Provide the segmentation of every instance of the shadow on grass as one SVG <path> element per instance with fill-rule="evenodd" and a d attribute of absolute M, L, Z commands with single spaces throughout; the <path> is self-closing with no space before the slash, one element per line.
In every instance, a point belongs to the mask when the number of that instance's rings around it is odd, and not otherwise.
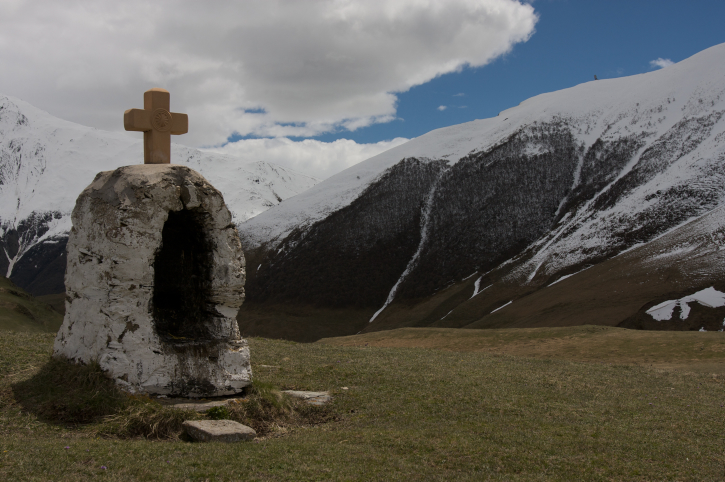
<path fill-rule="evenodd" d="M 123 438 L 138 437 L 153 439 L 176 439 L 181 434 L 183 421 L 202 418 L 197 412 L 163 406 L 146 396 L 134 396 L 121 391 L 105 374 L 98 363 L 74 364 L 66 359 L 51 357 L 33 377 L 12 385 L 14 398 L 24 411 L 36 415 L 41 422 L 63 425 L 93 425 L 88 427 L 92 433 Z"/>
<path fill-rule="evenodd" d="M 71 363 L 67 359 L 50 357 L 35 375 L 28 379 L 12 385 L 14 397 L 24 411 L 34 414 L 43 422 L 58 424 L 84 424 L 100 421 L 103 417 L 114 413 L 126 407 L 129 402 L 129 397 L 116 388 L 114 382 L 107 377 L 97 362 L 84 365 Z"/>

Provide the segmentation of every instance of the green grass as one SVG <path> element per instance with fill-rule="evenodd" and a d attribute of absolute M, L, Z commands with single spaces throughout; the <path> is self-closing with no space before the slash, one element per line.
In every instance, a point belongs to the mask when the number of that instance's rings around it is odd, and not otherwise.
<path fill-rule="evenodd" d="M 335 420 L 315 424 L 290 426 L 255 443 L 209 444 L 101 436 L 85 427 L 43 422 L 35 414 L 23 412 L 12 388 L 36 375 L 46 362 L 53 338 L 47 334 L 6 333 L 0 335 L 0 369 L 2 373 L 0 421 L 0 479 L 8 480 L 310 480 L 722 480 L 725 475 L 725 387 L 720 376 L 628 366 L 537 359 L 479 352 L 461 352 L 411 348 L 347 347 L 256 339 L 250 340 L 255 378 L 268 386 L 304 390 L 332 390 Z"/>
<path fill-rule="evenodd" d="M 635 330 L 604 326 L 584 325 L 565 327 L 498 329 L 405 328 L 367 333 L 359 335 L 322 339 L 319 343 L 341 346 L 370 346 L 394 348 L 433 348 L 461 352 L 477 351 L 517 356 L 597 363 L 627 364 L 667 369 L 675 368 L 706 373 L 725 374 L 725 335 L 721 332 Z"/>
<path fill-rule="evenodd" d="M 55 333 L 60 327 L 64 317 L 48 304 L 33 297 L 15 285 L 7 278 L 0 276 L 0 330 L 26 331 L 33 332 L 47 331 Z"/>

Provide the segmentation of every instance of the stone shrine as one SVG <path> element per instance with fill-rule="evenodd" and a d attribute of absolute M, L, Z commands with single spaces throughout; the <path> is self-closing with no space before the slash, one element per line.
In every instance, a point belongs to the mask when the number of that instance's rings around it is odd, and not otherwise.
<path fill-rule="evenodd" d="M 128 392 L 194 397 L 227 395 L 237 393 L 252 380 L 248 345 L 240 336 L 235 316 L 244 299 L 245 262 L 238 234 L 221 194 L 198 173 L 186 167 L 168 163 L 170 146 L 169 135 L 150 147 L 147 142 L 156 133 L 158 124 L 169 133 L 185 133 L 187 122 L 175 120 L 180 114 L 168 113 L 168 92 L 153 88 L 151 97 L 165 93 L 166 106 L 127 111 L 125 117 L 127 128 L 129 112 L 134 112 L 131 126 L 138 130 L 148 127 L 151 134 L 145 137 L 145 165 L 128 166 L 99 174 L 80 195 L 72 214 L 73 225 L 67 246 L 66 293 L 66 316 L 54 343 L 54 355 L 85 363 L 97 360 L 105 372 Z"/>

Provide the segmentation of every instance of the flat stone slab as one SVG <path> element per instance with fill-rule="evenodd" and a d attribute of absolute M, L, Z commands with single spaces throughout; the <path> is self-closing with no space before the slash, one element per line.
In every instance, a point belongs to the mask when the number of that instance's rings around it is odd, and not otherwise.
<path fill-rule="evenodd" d="M 205 412 L 211 408 L 225 406 L 229 405 L 231 403 L 240 403 L 244 398 L 230 398 L 228 399 L 209 401 L 197 401 L 175 402 L 161 401 L 162 404 L 173 408 L 184 410 L 193 410 L 201 413 Z"/>
<path fill-rule="evenodd" d="M 292 397 L 301 399 L 310 404 L 315 405 L 321 406 L 331 401 L 331 397 L 329 392 L 325 391 L 321 392 L 288 390 L 285 390 L 282 392 Z"/>
<path fill-rule="evenodd" d="M 181 403 L 169 405 L 172 407 L 177 409 L 186 410 L 194 410 L 201 413 L 205 412 L 211 408 L 225 406 L 229 403 L 227 400 L 222 401 L 216 401 L 201 403 Z"/>
<path fill-rule="evenodd" d="M 187 421 L 183 422 L 183 426 L 190 437 L 195 440 L 201 442 L 221 442 L 230 443 L 242 441 L 251 441 L 256 437 L 256 433 L 252 428 L 231 420 L 204 420 L 202 421 Z"/>

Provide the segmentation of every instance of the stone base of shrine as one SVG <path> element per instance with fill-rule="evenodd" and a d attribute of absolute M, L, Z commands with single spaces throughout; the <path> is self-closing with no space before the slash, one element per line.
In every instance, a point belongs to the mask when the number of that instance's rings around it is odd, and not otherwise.
<path fill-rule="evenodd" d="M 66 294 L 66 315 L 54 345 L 54 355 L 82 363 L 96 362 L 128 392 L 193 397 L 221 396 L 237 393 L 252 381 L 248 343 L 241 338 L 235 316 L 244 299 L 245 263 L 238 234 L 221 194 L 198 173 L 184 166 L 166 164 L 130 166 L 99 174 L 79 197 L 72 215 L 73 226 L 67 247 Z"/>

